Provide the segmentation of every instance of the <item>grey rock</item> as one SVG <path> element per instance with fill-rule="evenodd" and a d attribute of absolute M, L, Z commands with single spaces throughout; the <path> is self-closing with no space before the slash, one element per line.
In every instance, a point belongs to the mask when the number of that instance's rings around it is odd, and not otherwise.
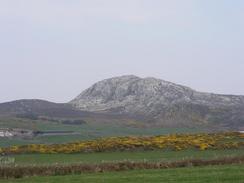
<path fill-rule="evenodd" d="M 168 126 L 192 126 L 198 123 L 207 125 L 210 124 L 216 124 L 228 127 L 228 128 L 233 127 L 234 128 L 244 126 L 244 96 L 226 95 L 220 95 L 216 94 L 199 92 L 188 87 L 176 84 L 163 80 L 150 77 L 142 78 L 131 75 L 102 80 L 84 91 L 78 96 L 70 102 L 71 105 L 80 110 L 93 112 L 106 113 L 112 113 L 132 116 L 156 123 L 162 124 Z"/>

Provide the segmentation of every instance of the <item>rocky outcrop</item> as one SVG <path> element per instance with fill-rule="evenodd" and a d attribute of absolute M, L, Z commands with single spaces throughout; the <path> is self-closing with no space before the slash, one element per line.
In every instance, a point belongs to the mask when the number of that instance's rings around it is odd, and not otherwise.
<path fill-rule="evenodd" d="M 21 100 L 10 102 L 0 104 L 0 120 L 19 118 L 30 120 L 46 120 L 55 122 L 83 120 L 96 123 L 114 123 L 115 121 L 126 125 L 149 127 L 161 126 L 166 127 L 174 127 L 178 128 L 183 127 L 205 127 L 208 129 L 213 129 L 244 130 L 244 96 L 226 95 L 221 95 L 209 93 L 199 92 L 191 88 L 163 80 L 150 77 L 144 78 L 129 75 L 107 79 L 94 84 L 94 85 L 84 91 L 72 101 L 65 104 L 61 104 L 40 100 Z M 4 133 L 0 133 L 0 136 L 6 135 Z"/>
<path fill-rule="evenodd" d="M 134 76 L 123 76 L 104 80 L 97 83 L 80 94 L 80 95 L 70 102 L 71 105 L 81 110 L 94 112 L 119 114 L 133 116 L 149 122 L 160 123 L 169 126 L 191 126 L 195 124 L 216 125 L 229 126 L 244 126 L 244 96 L 222 95 L 199 92 L 188 87 L 176 84 L 166 81 L 150 77 L 146 78 L 141 78 Z"/>

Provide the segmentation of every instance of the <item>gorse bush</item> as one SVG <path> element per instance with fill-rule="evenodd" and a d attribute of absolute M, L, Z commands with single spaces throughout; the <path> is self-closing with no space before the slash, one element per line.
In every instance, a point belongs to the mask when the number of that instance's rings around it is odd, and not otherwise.
<path fill-rule="evenodd" d="M 142 150 L 167 149 L 179 151 L 179 150 L 192 149 L 206 150 L 207 149 L 223 149 L 244 148 L 244 138 L 243 134 L 236 132 L 228 132 L 229 133 L 195 134 L 178 134 L 158 136 L 126 137 L 113 137 L 105 138 L 94 140 L 84 141 L 62 144 L 53 144 L 49 145 L 41 144 L 36 144 L 17 146 L 13 146 L 5 148 L 0 148 L 0 153 L 9 154 L 32 153 L 67 153 L 90 152 L 119 151 Z"/>

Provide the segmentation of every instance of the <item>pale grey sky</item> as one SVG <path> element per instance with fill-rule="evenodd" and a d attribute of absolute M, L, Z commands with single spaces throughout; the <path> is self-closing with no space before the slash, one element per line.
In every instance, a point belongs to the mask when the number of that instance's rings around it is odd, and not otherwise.
<path fill-rule="evenodd" d="M 201 91 L 230 94 L 244 94 L 244 0 L 238 0 L 34 0 L 0 0 L 0 102 L 26 98 L 37 98 L 49 100 L 56 102 L 66 102 L 70 100 L 95 82 L 110 77 L 128 74 L 134 74 L 142 77 L 151 76 L 185 85 Z"/>

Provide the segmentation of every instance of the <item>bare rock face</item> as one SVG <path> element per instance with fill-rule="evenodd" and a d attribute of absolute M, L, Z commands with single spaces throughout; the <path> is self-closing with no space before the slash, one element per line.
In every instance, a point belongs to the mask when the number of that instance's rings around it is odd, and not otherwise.
<path fill-rule="evenodd" d="M 176 126 L 180 124 L 184 124 L 183 126 L 196 122 L 208 124 L 209 123 L 220 123 L 225 126 L 229 124 L 237 123 L 244 126 L 244 96 L 222 95 L 198 92 L 190 88 L 159 79 L 151 78 L 141 78 L 134 76 L 122 76 L 101 81 L 95 84 L 91 87 L 81 93 L 80 95 L 70 102 L 71 105 L 78 109 L 85 111 L 108 113 L 114 113 L 128 115 L 142 118 L 147 120 L 172 126 Z"/>
<path fill-rule="evenodd" d="M 162 80 L 151 78 L 147 78 L 143 79 L 135 76 L 124 76 L 118 77 L 101 81 L 95 84 L 90 88 L 83 92 L 71 102 L 74 106 L 82 110 L 95 111 L 103 111 L 114 110 L 118 108 L 120 109 L 119 112 L 124 113 L 139 113 L 146 114 L 154 111 L 154 107 L 158 105 L 168 105 L 173 102 L 173 103 L 179 100 L 188 100 L 192 93 L 191 89 L 168 82 Z"/>

